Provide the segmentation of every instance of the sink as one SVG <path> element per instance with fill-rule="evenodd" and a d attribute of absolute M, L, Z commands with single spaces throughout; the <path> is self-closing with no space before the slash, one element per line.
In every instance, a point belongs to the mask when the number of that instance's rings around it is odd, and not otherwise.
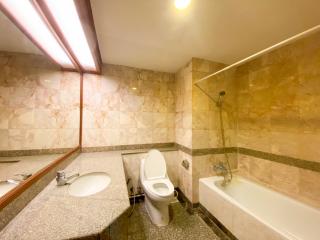
<path fill-rule="evenodd" d="M 12 189 L 16 187 L 18 185 L 9 181 L 0 181 L 0 197 L 4 195 Z"/>
<path fill-rule="evenodd" d="M 79 197 L 83 197 L 92 195 L 102 191 L 103 190 L 107 188 L 111 181 L 110 177 L 107 173 L 103 172 L 90 172 L 92 173 L 85 174 L 75 179 L 69 187 L 69 194 L 73 196 Z"/>

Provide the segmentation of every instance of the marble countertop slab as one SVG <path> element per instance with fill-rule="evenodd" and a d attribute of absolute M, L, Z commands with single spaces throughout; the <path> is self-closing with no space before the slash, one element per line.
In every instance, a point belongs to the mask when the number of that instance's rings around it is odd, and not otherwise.
<path fill-rule="evenodd" d="M 13 239 L 28 240 L 35 240 L 39 239 L 54 240 L 81 238 L 98 234 L 108 227 L 110 224 L 129 208 L 129 202 L 122 160 L 120 151 L 115 151 L 111 152 L 81 153 L 66 169 L 67 175 L 74 173 L 84 174 L 90 172 L 102 171 L 108 173 L 111 178 L 111 184 L 104 190 L 91 196 L 83 197 L 74 197 L 68 194 L 68 186 L 57 187 L 55 179 L 35 198 L 0 232 L 0 239 L 13 240 Z"/>

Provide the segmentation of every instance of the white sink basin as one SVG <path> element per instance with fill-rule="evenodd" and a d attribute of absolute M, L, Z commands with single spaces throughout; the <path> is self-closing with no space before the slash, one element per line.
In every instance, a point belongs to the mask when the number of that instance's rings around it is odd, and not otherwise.
<path fill-rule="evenodd" d="M 16 187 L 18 185 L 7 181 L 1 181 L 0 184 L 0 197 L 4 195 L 12 189 Z"/>
<path fill-rule="evenodd" d="M 69 187 L 69 194 L 73 196 L 79 197 L 83 197 L 92 195 L 97 193 L 100 192 L 106 188 L 107 188 L 111 181 L 110 177 L 107 173 L 103 172 L 94 172 L 82 175 L 74 180 L 72 184 Z"/>

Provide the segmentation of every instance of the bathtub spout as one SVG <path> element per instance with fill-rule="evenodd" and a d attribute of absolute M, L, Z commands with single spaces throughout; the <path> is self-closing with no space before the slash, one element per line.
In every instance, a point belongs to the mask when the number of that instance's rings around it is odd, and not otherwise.
<path fill-rule="evenodd" d="M 231 178 L 229 176 L 228 171 L 224 164 L 221 162 L 217 163 L 219 164 L 213 165 L 213 168 L 215 172 L 216 172 L 218 176 L 223 176 L 224 179 L 222 183 L 222 186 L 226 186 L 227 184 L 231 182 Z"/>

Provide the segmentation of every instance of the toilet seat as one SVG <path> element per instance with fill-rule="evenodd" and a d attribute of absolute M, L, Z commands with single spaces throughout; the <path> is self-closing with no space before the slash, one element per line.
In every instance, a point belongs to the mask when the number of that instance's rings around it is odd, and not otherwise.
<path fill-rule="evenodd" d="M 162 179 L 145 180 L 143 183 L 143 184 L 146 188 L 148 192 L 149 193 L 156 197 L 166 198 L 172 196 L 172 195 L 174 192 L 174 187 L 170 180 L 167 178 L 164 178 Z"/>

